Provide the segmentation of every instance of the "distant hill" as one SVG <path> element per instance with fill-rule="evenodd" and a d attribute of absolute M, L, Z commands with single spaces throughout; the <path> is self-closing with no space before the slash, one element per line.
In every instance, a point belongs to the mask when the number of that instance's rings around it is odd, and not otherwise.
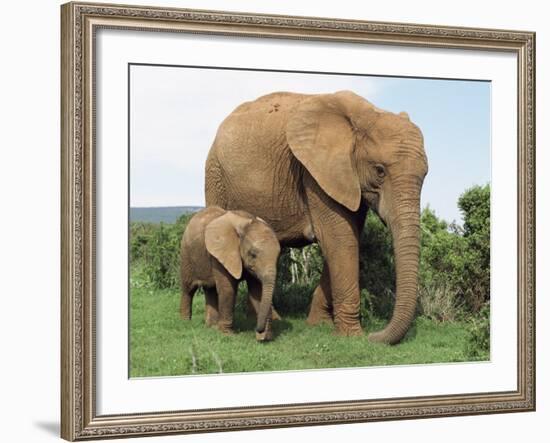
<path fill-rule="evenodd" d="M 130 222 L 171 223 L 175 223 L 178 217 L 186 213 L 191 213 L 199 211 L 203 207 L 189 206 L 183 206 L 179 207 L 130 207 Z"/>

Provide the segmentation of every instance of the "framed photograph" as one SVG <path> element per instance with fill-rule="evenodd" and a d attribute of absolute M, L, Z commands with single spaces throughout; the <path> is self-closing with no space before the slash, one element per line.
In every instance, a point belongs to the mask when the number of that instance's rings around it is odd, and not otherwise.
<path fill-rule="evenodd" d="M 535 38 L 532 32 L 114 5 L 73 2 L 61 6 L 62 38 L 62 297 L 61 436 L 68 440 L 205 432 L 528 411 L 535 410 Z"/>

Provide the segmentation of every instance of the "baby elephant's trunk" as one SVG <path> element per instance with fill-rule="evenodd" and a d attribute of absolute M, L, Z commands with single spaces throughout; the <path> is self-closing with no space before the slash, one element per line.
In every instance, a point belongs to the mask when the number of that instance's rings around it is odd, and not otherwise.
<path fill-rule="evenodd" d="M 263 282 L 262 283 L 262 296 L 257 319 L 256 335 L 257 341 L 266 341 L 271 339 L 271 329 L 272 303 L 275 278 L 271 278 Z"/>

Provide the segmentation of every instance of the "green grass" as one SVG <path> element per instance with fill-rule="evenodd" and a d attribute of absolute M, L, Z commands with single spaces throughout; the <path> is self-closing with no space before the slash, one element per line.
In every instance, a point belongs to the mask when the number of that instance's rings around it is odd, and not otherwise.
<path fill-rule="evenodd" d="M 235 334 L 230 337 L 204 325 L 204 297 L 199 290 L 193 302 L 193 320 L 184 322 L 179 316 L 180 292 L 175 289 L 157 290 L 147 285 L 138 269 L 132 268 L 130 303 L 130 376 L 135 377 L 289 370 L 348 367 L 356 367 L 472 361 L 465 350 L 468 337 L 466 323 L 454 322 L 439 323 L 419 317 L 401 344 L 392 346 L 371 343 L 364 337 L 341 337 L 333 335 L 331 326 L 325 325 L 312 327 L 305 324 L 305 312 L 295 315 L 284 315 L 282 321 L 273 322 L 274 341 L 266 343 L 256 343 L 254 331 L 255 319 L 246 318 L 244 306 L 245 294 L 241 289 L 235 316 Z M 383 321 L 376 320 L 364 328 L 366 332 L 379 329 L 385 325 Z M 488 360 L 488 354 L 480 354 L 476 360 Z"/>

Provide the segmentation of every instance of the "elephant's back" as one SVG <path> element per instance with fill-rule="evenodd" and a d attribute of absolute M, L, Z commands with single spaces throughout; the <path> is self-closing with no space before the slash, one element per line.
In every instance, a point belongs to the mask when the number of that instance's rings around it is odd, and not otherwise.
<path fill-rule="evenodd" d="M 265 118 L 270 118 L 269 114 L 276 113 L 293 106 L 310 95 L 283 91 L 278 92 L 274 92 L 257 98 L 257 99 L 240 104 L 228 117 L 237 117 L 243 115 L 250 117 L 251 115 L 260 119 Z M 278 115 L 274 115 L 270 117 L 275 117 Z"/>
<path fill-rule="evenodd" d="M 293 110 L 299 102 L 303 100 L 308 95 L 286 92 L 276 92 L 260 97 L 255 100 L 241 104 L 223 121 L 219 128 L 214 145 L 214 149 L 222 164 L 225 156 L 242 155 L 250 157 L 256 153 L 269 156 L 270 152 L 276 151 L 284 147 L 286 143 L 285 130 L 288 119 Z"/>
<path fill-rule="evenodd" d="M 291 153 L 286 137 L 286 125 L 297 105 L 309 95 L 288 92 L 276 92 L 242 104 L 235 109 L 223 122 L 220 126 L 206 163 L 205 185 L 207 206 L 214 204 L 230 210 L 242 209 L 262 218 L 268 222 L 277 234 L 280 241 L 291 241 L 302 236 L 305 221 L 304 210 L 304 203 L 298 191 L 301 171 L 301 166 Z"/>
<path fill-rule="evenodd" d="M 260 183 L 272 173 L 274 165 L 284 158 L 288 149 L 285 132 L 289 117 L 298 102 L 304 99 L 305 95 L 286 92 L 277 92 L 260 97 L 253 101 L 244 103 L 239 106 L 223 121 L 218 130 L 210 155 L 215 158 L 226 179 L 241 182 L 241 178 L 247 176 L 247 181 Z"/>

